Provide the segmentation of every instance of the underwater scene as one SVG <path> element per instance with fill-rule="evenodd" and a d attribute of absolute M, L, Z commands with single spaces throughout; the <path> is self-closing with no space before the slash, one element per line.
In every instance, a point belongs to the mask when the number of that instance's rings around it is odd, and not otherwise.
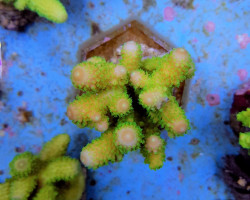
<path fill-rule="evenodd" d="M 250 29 L 250 1 L 245 0 L 77 0 L 0 0 L 0 200 L 250 200 Z"/>

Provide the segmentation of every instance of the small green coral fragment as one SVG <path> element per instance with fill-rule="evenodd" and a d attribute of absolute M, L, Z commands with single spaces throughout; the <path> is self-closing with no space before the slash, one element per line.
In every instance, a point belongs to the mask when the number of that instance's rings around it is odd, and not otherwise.
<path fill-rule="evenodd" d="M 50 162 L 41 172 L 39 176 L 39 183 L 42 185 L 52 183 L 63 180 L 63 181 L 67 181 L 71 180 L 78 174 L 80 167 L 79 162 L 75 159 L 68 157 L 64 156 L 56 159 Z"/>
<path fill-rule="evenodd" d="M 163 164 L 165 157 L 164 149 L 166 142 L 160 138 L 160 130 L 163 128 L 167 130 L 170 137 L 175 137 L 184 135 L 190 128 L 189 123 L 184 111 L 178 103 L 179 102 L 180 92 L 176 92 L 176 87 L 182 86 L 187 78 L 191 78 L 194 75 L 195 67 L 190 55 L 184 48 L 177 48 L 164 55 L 157 57 L 150 57 L 159 54 L 153 51 L 153 49 L 142 46 L 134 41 L 127 41 L 122 47 L 117 49 L 117 56 L 110 58 L 111 62 L 102 59 L 98 57 L 91 58 L 86 61 L 76 65 L 72 70 L 71 79 L 74 86 L 83 92 L 67 107 L 67 115 L 70 120 L 80 128 L 89 127 L 105 133 L 98 138 L 94 140 L 82 149 L 81 156 L 82 163 L 87 167 L 95 169 L 110 162 L 115 162 L 121 160 L 124 154 L 137 149 L 141 149 L 146 161 L 151 169 L 159 169 Z M 120 59 L 115 57 L 121 55 Z M 177 101 L 173 95 L 178 98 L 178 102 Z M 146 50 L 142 52 L 142 47 Z"/>
<path fill-rule="evenodd" d="M 33 200 L 56 200 L 57 195 L 58 193 L 55 186 L 51 185 L 46 185 L 40 189 L 37 193 L 35 197 L 34 196 Z"/>
<path fill-rule="evenodd" d="M 14 157 L 10 164 L 10 174 L 14 177 L 22 177 L 30 175 L 32 173 L 37 170 L 37 160 L 35 156 L 32 153 L 28 152 L 24 152 Z"/>
<path fill-rule="evenodd" d="M 247 133 L 240 133 L 239 139 L 239 143 L 243 148 L 250 149 L 250 132 L 245 132 Z"/>
<path fill-rule="evenodd" d="M 237 114 L 237 120 L 241 122 L 242 122 L 243 126 L 249 127 L 250 129 L 250 108 L 246 108 L 248 109 L 245 111 L 241 111 L 241 112 Z"/>
<path fill-rule="evenodd" d="M 46 143 L 43 147 L 40 153 L 40 159 L 43 161 L 48 161 L 61 156 L 65 154 L 67 150 L 69 142 L 70 142 L 70 138 L 68 134 L 60 134 L 56 136 L 52 139 L 52 140 Z"/>
<path fill-rule="evenodd" d="M 9 200 L 10 198 L 10 193 L 9 195 L 10 189 L 10 182 L 6 182 L 4 183 L 0 183 L 0 200 Z"/>
<path fill-rule="evenodd" d="M 37 177 L 35 176 L 31 176 L 29 177 L 21 178 L 13 181 L 12 183 L 11 181 L 10 192 L 10 196 L 11 200 L 27 200 L 30 195 L 35 188 L 37 183 Z"/>

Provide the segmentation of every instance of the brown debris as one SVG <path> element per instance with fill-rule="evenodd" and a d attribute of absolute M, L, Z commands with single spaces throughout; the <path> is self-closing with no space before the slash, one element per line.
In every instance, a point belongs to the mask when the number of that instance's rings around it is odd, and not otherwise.
<path fill-rule="evenodd" d="M 200 144 L 198 143 L 201 141 L 197 138 L 192 138 L 189 144 L 194 145 Z"/>
<path fill-rule="evenodd" d="M 32 113 L 31 111 L 28 111 L 24 108 L 20 107 L 19 109 L 18 107 L 18 112 L 19 112 L 17 117 L 20 122 L 23 123 L 23 124 L 31 121 Z"/>
<path fill-rule="evenodd" d="M 12 6 L 8 5 L 5 4 L 0 2 L 0 25 L 4 28 L 8 30 L 10 30 L 23 31 L 26 25 L 27 25 L 31 23 L 35 20 L 37 16 L 36 14 L 32 12 L 27 10 L 21 11 L 19 11 Z"/>

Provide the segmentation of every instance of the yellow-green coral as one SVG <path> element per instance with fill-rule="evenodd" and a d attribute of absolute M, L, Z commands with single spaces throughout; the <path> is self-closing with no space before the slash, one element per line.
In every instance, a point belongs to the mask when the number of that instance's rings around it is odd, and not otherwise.
<path fill-rule="evenodd" d="M 58 0 L 0 0 L 1 1 L 5 3 L 12 4 L 14 4 L 14 7 L 19 10 L 21 11 L 25 9 L 28 9 L 32 11 L 37 13 L 39 16 L 44 17 L 49 20 L 56 23 L 62 23 L 66 21 L 68 17 L 67 13 L 62 3 Z"/>
<path fill-rule="evenodd" d="M 38 163 L 37 159 L 32 153 L 28 152 L 25 152 L 18 155 L 11 161 L 10 166 L 10 174 L 14 177 L 22 177 L 27 176 L 36 171 L 37 169 L 37 161 Z"/>
<path fill-rule="evenodd" d="M 68 145 L 70 141 L 70 137 L 66 134 L 60 134 L 45 144 L 39 156 L 32 155 L 30 152 L 25 152 L 16 156 L 10 164 L 12 178 L 3 183 L 0 184 L 0 200 L 26 200 L 30 199 L 37 200 L 59 200 L 58 190 L 61 194 L 65 194 L 60 196 L 60 200 L 80 200 L 82 194 L 85 189 L 85 177 L 80 166 L 80 162 L 76 159 L 65 156 Z M 63 185 L 67 185 L 69 187 L 63 187 L 62 184 L 58 184 L 58 182 L 63 182 Z"/>
<path fill-rule="evenodd" d="M 149 164 L 149 168 L 155 170 L 159 169 L 163 166 L 165 159 L 165 148 L 162 149 L 156 153 L 147 153 L 145 156 L 145 160 L 143 161 L 147 164 Z"/>
<path fill-rule="evenodd" d="M 35 188 L 37 183 L 37 177 L 35 176 L 30 176 L 28 177 L 22 178 L 15 180 L 12 181 L 10 187 L 10 199 L 17 200 L 27 200 L 30 195 Z"/>
<path fill-rule="evenodd" d="M 56 200 L 56 198 L 58 194 L 56 187 L 52 185 L 46 185 L 40 189 L 37 193 L 33 199 L 34 200 Z"/>
<path fill-rule="evenodd" d="M 8 181 L 4 183 L 0 183 L 0 195 L 1 193 L 0 197 L 0 200 L 9 200 L 10 198 L 10 182 Z"/>
<path fill-rule="evenodd" d="M 247 110 L 239 112 L 237 115 L 237 120 L 241 122 L 242 122 L 243 126 L 245 126 L 249 128 L 250 128 L 250 108 L 247 108 Z M 250 150 L 250 132 L 245 132 L 247 133 L 240 133 L 239 138 L 239 143 L 242 147 Z"/>
<path fill-rule="evenodd" d="M 64 155 L 66 153 L 68 145 L 70 141 L 70 138 L 68 134 L 60 134 L 52 138 L 52 140 L 46 143 L 43 147 L 39 155 L 40 159 L 43 161 L 48 161 L 59 157 Z"/>
<path fill-rule="evenodd" d="M 64 156 L 66 157 L 60 157 L 52 161 L 43 169 L 41 171 L 39 175 L 39 183 L 43 185 L 54 183 L 61 180 L 66 181 L 72 180 L 78 173 L 80 169 L 79 162 L 75 159 L 68 157 Z"/>
<path fill-rule="evenodd" d="M 116 146 L 114 142 L 113 135 L 113 131 L 107 131 L 103 133 L 102 133 L 101 137 L 98 138 L 94 140 L 89 144 L 85 147 L 83 149 L 81 153 L 80 159 L 87 167 L 92 168 L 97 168 L 106 164 L 110 161 L 115 161 L 118 154 L 119 154 L 119 150 Z"/>
<path fill-rule="evenodd" d="M 80 170 L 76 177 L 70 181 L 63 187 L 62 186 L 59 190 L 59 195 L 57 200 L 73 200 L 80 199 L 85 188 L 85 180 L 84 175 L 82 170 Z"/>
<path fill-rule="evenodd" d="M 239 143 L 243 148 L 250 149 L 250 132 L 245 132 L 247 133 L 240 133 L 239 139 Z"/>
<path fill-rule="evenodd" d="M 241 111 L 241 112 L 237 114 L 237 120 L 241 122 L 242 122 L 243 126 L 249 127 L 250 129 L 250 108 L 246 108 L 248 109 L 244 111 Z"/>
<path fill-rule="evenodd" d="M 94 128 L 98 131 L 104 132 L 100 138 L 94 140 L 82 149 L 81 156 L 81 160 L 85 166 L 95 169 L 106 164 L 110 161 L 113 162 L 122 159 L 124 153 L 140 148 L 145 158 L 145 162 L 148 163 L 151 169 L 157 169 L 162 166 L 165 158 L 165 148 L 166 142 L 160 138 L 159 127 L 166 129 L 170 137 L 174 137 L 184 135 L 189 128 L 189 123 L 182 108 L 180 107 L 172 93 L 174 87 L 178 87 L 184 80 L 193 76 L 195 70 L 193 62 L 188 52 L 182 48 L 178 48 L 174 49 L 164 56 L 142 59 L 142 52 L 140 44 L 130 41 L 122 46 L 119 64 L 108 62 L 99 57 L 93 57 L 75 66 L 72 71 L 71 78 L 73 85 L 82 91 L 81 95 L 77 96 L 75 100 L 69 104 L 67 111 L 67 115 L 71 121 L 81 128 L 86 127 Z"/>

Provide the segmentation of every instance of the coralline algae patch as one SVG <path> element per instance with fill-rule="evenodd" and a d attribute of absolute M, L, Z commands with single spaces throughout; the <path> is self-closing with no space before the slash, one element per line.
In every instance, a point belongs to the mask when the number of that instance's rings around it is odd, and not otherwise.
<path fill-rule="evenodd" d="M 173 21 L 176 15 L 174 8 L 170 7 L 166 7 L 164 10 L 164 19 L 167 21 Z"/>
<path fill-rule="evenodd" d="M 246 69 L 240 69 L 237 71 L 237 75 L 238 75 L 240 80 L 242 81 L 246 80 L 247 76 L 248 78 L 248 73 Z"/>
<path fill-rule="evenodd" d="M 248 44 L 250 43 L 250 38 L 247 33 L 242 33 L 244 34 L 240 34 L 236 36 L 236 39 L 241 49 L 246 49 Z"/>
<path fill-rule="evenodd" d="M 207 32 L 214 32 L 215 30 L 215 23 L 211 21 L 209 21 L 205 23 L 204 27 Z"/>
<path fill-rule="evenodd" d="M 207 94 L 206 99 L 209 105 L 211 106 L 215 106 L 220 104 L 220 96 L 217 94 Z"/>

